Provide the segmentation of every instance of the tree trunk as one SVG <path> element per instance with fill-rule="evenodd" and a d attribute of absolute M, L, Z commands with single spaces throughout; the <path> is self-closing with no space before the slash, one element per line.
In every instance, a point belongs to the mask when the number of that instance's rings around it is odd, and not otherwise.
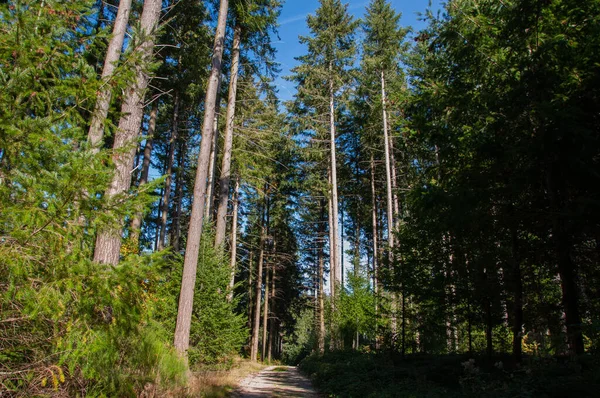
<path fill-rule="evenodd" d="M 387 218 L 388 240 L 388 256 L 390 271 L 393 266 L 394 246 L 394 212 L 393 208 L 395 203 L 393 195 L 392 164 L 392 159 L 388 127 L 386 103 L 385 78 L 383 69 L 381 75 L 382 114 L 384 135 L 384 143 L 386 178 L 387 206 Z M 396 316 L 397 298 L 395 294 L 391 294 L 391 330 L 393 335 L 396 335 L 397 329 L 397 320 Z"/>
<path fill-rule="evenodd" d="M 260 322 L 260 316 L 261 312 L 260 309 L 262 285 L 262 279 L 264 256 L 264 249 L 268 219 L 268 209 L 265 208 L 261 217 L 261 230 L 259 248 L 259 255 L 256 278 L 255 293 L 254 325 L 252 331 L 251 361 L 256 362 L 258 355 L 259 334 Z M 265 223 L 264 215 L 265 211 L 267 215 L 267 220 Z"/>
<path fill-rule="evenodd" d="M 334 307 L 334 299 L 336 292 L 335 273 L 336 275 L 336 264 L 335 237 L 333 223 L 333 207 L 331 187 L 331 171 L 332 170 L 328 169 L 328 184 L 330 188 L 328 198 L 328 225 L 330 253 L 329 252 L 330 262 L 330 273 L 329 275 L 330 291 L 332 310 Z"/>
<path fill-rule="evenodd" d="M 330 159 L 331 163 L 330 167 L 331 173 L 331 190 L 332 210 L 333 244 L 331 249 L 334 253 L 333 260 L 334 258 L 335 265 L 334 269 L 335 273 L 332 277 L 334 280 L 334 284 L 342 283 L 341 282 L 340 253 L 339 242 L 338 206 L 337 173 L 336 148 L 335 103 L 334 83 L 332 77 L 329 80 L 329 105 L 330 127 Z M 329 66 L 331 74 L 332 67 L 331 62 Z"/>
<path fill-rule="evenodd" d="M 325 228 L 324 220 L 325 214 L 325 207 L 324 200 L 321 200 L 321 215 L 319 219 L 320 220 L 318 228 L 319 230 L 317 247 L 318 245 L 318 251 L 317 255 L 318 261 L 318 320 L 319 324 L 318 337 L 318 350 L 320 354 L 324 354 L 325 344 L 325 328 L 324 305 L 324 256 Z"/>
<path fill-rule="evenodd" d="M 136 78 L 132 85 L 126 91 L 121 110 L 122 116 L 115 134 L 113 148 L 114 152 L 112 157 L 115 168 L 115 173 L 105 194 L 108 200 L 112 200 L 116 196 L 124 193 L 131 187 L 131 172 L 137 147 L 136 142 L 143 115 L 144 97 L 149 81 L 149 76 L 144 73 L 144 66 L 152 61 L 154 44 L 153 35 L 159 20 L 162 2 L 158 0 L 145 0 L 141 17 L 141 36 L 148 39 L 135 49 L 141 56 L 141 65 L 136 65 Z M 119 261 L 122 233 L 122 227 L 112 227 L 101 228 L 97 234 L 94 256 L 94 262 L 116 265 Z"/>
<path fill-rule="evenodd" d="M 371 153 L 370 160 L 371 188 L 371 207 L 372 229 L 372 248 L 373 252 L 372 265 L 373 272 L 372 276 L 373 280 L 373 289 L 375 297 L 375 318 L 378 319 L 379 309 L 379 301 L 378 297 L 379 291 L 378 284 L 379 286 L 378 275 L 378 258 L 379 254 L 378 241 L 377 204 L 376 184 L 375 180 L 376 174 L 374 158 L 373 153 Z M 377 329 L 376 338 L 376 349 L 379 349 L 380 343 L 380 337 Z"/>
<path fill-rule="evenodd" d="M 143 155 L 142 168 L 140 175 L 140 180 L 138 186 L 138 190 L 147 183 L 149 173 L 151 158 L 153 147 L 153 142 L 156 132 L 156 124 L 158 108 L 158 104 L 155 100 L 151 109 L 145 146 Z M 139 242 L 139 237 L 142 223 L 143 213 L 138 211 L 132 221 L 131 227 L 132 231 L 132 240 L 135 242 Z"/>
<path fill-rule="evenodd" d="M 275 317 L 273 316 L 274 312 L 275 285 L 276 275 L 276 265 L 273 261 L 271 268 L 271 284 L 269 306 L 269 311 L 271 316 L 268 322 L 269 326 L 268 351 L 268 356 L 267 356 L 269 363 L 271 363 L 272 357 L 272 353 L 273 345 L 275 334 Z M 274 255 L 276 255 L 276 240 L 274 243 Z"/>
<path fill-rule="evenodd" d="M 389 252 L 388 252 L 390 264 L 391 266 L 394 246 L 394 237 L 393 233 L 394 229 L 393 202 L 391 168 L 391 161 L 387 118 L 386 103 L 385 81 L 383 69 L 381 72 L 381 84 L 383 125 L 384 135 L 384 147 L 385 159 L 386 181 L 387 205 L 387 218 L 388 240 Z"/>
<path fill-rule="evenodd" d="M 222 162 L 219 186 L 218 206 L 216 220 L 215 247 L 220 247 L 223 243 L 226 230 L 226 220 L 229 195 L 229 190 L 231 170 L 231 161 L 233 142 L 234 125 L 239 64 L 241 33 L 241 27 L 237 24 L 234 31 L 234 36 L 232 52 L 232 61 L 230 75 L 229 94 L 226 118 L 226 124 Z"/>
<path fill-rule="evenodd" d="M 178 138 L 179 108 L 179 97 L 178 92 L 175 92 L 171 136 L 169 142 L 169 147 L 167 159 L 165 187 L 163 195 L 162 204 L 161 216 L 160 235 L 158 243 L 158 251 L 163 250 L 165 246 L 165 242 L 170 199 L 172 182 L 172 178 L 174 159 L 175 148 Z"/>
<path fill-rule="evenodd" d="M 231 234 L 230 269 L 229 293 L 227 298 L 230 303 L 233 298 L 233 292 L 235 279 L 236 269 L 237 243 L 237 226 L 238 218 L 239 198 L 240 178 L 238 175 L 235 181 L 233 201 L 233 208 L 232 212 L 233 214 Z"/>
<path fill-rule="evenodd" d="M 210 76 L 205 99 L 205 111 L 203 124 L 201 145 L 193 194 L 192 208 L 187 238 L 180 295 L 179 300 L 174 342 L 175 348 L 181 356 L 185 355 L 189 345 L 189 341 L 194 291 L 200 243 L 204 222 L 204 209 L 206 200 L 205 196 L 206 192 L 210 153 L 212 142 L 213 129 L 217 91 L 221 74 L 221 67 L 228 6 L 228 0 L 221 0 L 213 50 L 212 64 Z"/>
<path fill-rule="evenodd" d="M 181 230 L 182 212 L 183 191 L 183 187 L 185 184 L 185 160 L 187 152 L 187 144 L 186 139 L 181 139 L 178 154 L 178 164 L 176 172 L 175 193 L 175 215 L 173 219 L 173 224 L 172 228 L 171 241 L 173 252 L 178 253 L 180 250 Z"/>
<path fill-rule="evenodd" d="M 112 96 L 112 86 L 110 82 L 120 57 L 123 45 L 125 33 L 127 28 L 131 6 L 131 0 L 120 0 L 111 38 L 108 47 L 101 77 L 102 84 L 98 92 L 98 96 L 88 133 L 88 142 L 93 153 L 97 153 L 102 145 L 104 133 L 104 123 L 107 116 Z M 146 30 L 148 33 L 153 26 Z"/>
<path fill-rule="evenodd" d="M 267 345 L 268 319 L 269 305 L 270 295 L 270 286 L 269 273 L 270 269 L 269 265 L 266 265 L 265 274 L 265 290 L 263 303 L 262 332 L 262 347 L 261 358 L 264 363 L 266 361 Z"/>
<path fill-rule="evenodd" d="M 212 144 L 209 161 L 208 181 L 207 185 L 206 200 L 204 215 L 205 222 L 210 222 L 212 218 L 211 212 L 212 212 L 214 204 L 214 193 L 215 177 L 216 163 L 218 155 L 218 149 L 219 133 L 218 124 L 220 109 L 220 104 L 221 78 L 219 78 L 219 83 L 217 88 L 216 107 L 219 111 L 215 110 L 213 132 Z"/>

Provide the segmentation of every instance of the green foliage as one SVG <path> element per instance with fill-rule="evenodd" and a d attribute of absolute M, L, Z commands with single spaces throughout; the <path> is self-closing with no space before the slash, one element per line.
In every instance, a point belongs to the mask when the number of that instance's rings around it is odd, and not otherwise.
<path fill-rule="evenodd" d="M 377 332 L 377 321 L 375 315 L 375 297 L 367 279 L 360 276 L 348 275 L 348 283 L 345 289 L 340 289 L 340 294 L 336 296 L 335 311 L 333 315 L 333 322 L 336 326 L 335 329 L 339 331 L 346 347 L 353 347 L 357 348 L 356 336 L 362 337 L 366 342 L 370 342 L 374 340 Z"/>
<path fill-rule="evenodd" d="M 189 359 L 192 366 L 197 363 L 210 364 L 217 364 L 225 362 L 241 351 L 242 345 L 246 342 L 248 334 L 245 316 L 234 311 L 237 306 L 237 297 L 231 301 L 227 300 L 231 271 L 226 258 L 213 247 L 214 238 L 208 233 L 203 233 L 199 257 L 198 268 L 190 337 L 190 348 L 188 352 Z"/>
<path fill-rule="evenodd" d="M 297 314 L 293 314 L 294 322 L 294 328 L 292 333 L 284 340 L 283 344 L 282 361 L 287 364 L 296 365 L 311 353 L 315 348 L 317 343 L 316 338 L 314 310 L 305 307 Z"/>
<path fill-rule="evenodd" d="M 533 359 L 521 366 L 514 366 L 508 357 L 498 357 L 490 359 L 468 357 L 461 355 L 435 356 L 412 355 L 402 359 L 388 353 L 336 352 L 306 358 L 300 365 L 301 370 L 312 378 L 318 388 L 323 392 L 333 397 L 521 397 L 537 396 L 541 397 L 594 396 L 598 383 L 598 368 L 600 364 L 597 357 L 580 357 L 574 360 L 541 360 Z"/>

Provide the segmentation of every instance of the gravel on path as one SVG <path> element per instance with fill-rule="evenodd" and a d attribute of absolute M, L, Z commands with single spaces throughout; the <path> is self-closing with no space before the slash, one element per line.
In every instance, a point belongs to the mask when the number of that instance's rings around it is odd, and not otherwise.
<path fill-rule="evenodd" d="M 290 366 L 271 366 L 258 373 L 250 376 L 243 380 L 232 396 L 236 398 L 293 397 L 302 397 L 317 398 L 322 397 L 314 389 L 308 379 L 300 373 L 296 367 Z"/>

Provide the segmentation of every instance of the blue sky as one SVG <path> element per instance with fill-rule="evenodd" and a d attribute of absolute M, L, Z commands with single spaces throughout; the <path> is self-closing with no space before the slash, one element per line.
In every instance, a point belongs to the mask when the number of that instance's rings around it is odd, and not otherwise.
<path fill-rule="evenodd" d="M 276 85 L 279 92 L 279 98 L 284 101 L 291 99 L 295 91 L 292 83 L 284 80 L 284 76 L 290 75 L 290 69 L 296 65 L 294 58 L 306 53 L 306 47 L 298 42 L 298 35 L 307 35 L 306 18 L 308 14 L 313 14 L 319 6 L 319 0 L 286 0 L 283 6 L 279 22 L 279 39 L 275 37 L 272 43 L 277 50 L 277 60 L 280 64 L 281 70 L 280 76 L 276 81 Z M 418 13 L 426 10 L 429 4 L 429 0 L 388 0 L 396 10 L 402 14 L 401 24 L 405 26 L 412 26 L 415 31 L 424 27 L 424 23 L 418 20 Z M 343 4 L 348 4 L 348 11 L 356 18 L 362 17 L 369 2 L 364 0 L 342 0 Z M 437 10 L 443 0 L 432 0 L 432 9 Z"/>

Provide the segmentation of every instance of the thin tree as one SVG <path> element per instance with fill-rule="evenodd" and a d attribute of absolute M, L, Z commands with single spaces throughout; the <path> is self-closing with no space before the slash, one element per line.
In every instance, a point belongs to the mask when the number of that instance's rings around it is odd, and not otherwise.
<path fill-rule="evenodd" d="M 212 140 L 217 92 L 221 75 L 222 61 L 228 6 L 228 0 L 221 0 L 213 48 L 212 67 L 205 99 L 205 111 L 202 132 L 202 138 L 194 187 L 192 207 L 185 252 L 183 271 L 174 341 L 174 345 L 179 354 L 184 356 L 189 346 L 189 341 L 193 300 L 200 243 L 204 225 L 204 210 L 206 199 L 207 181 Z"/>

